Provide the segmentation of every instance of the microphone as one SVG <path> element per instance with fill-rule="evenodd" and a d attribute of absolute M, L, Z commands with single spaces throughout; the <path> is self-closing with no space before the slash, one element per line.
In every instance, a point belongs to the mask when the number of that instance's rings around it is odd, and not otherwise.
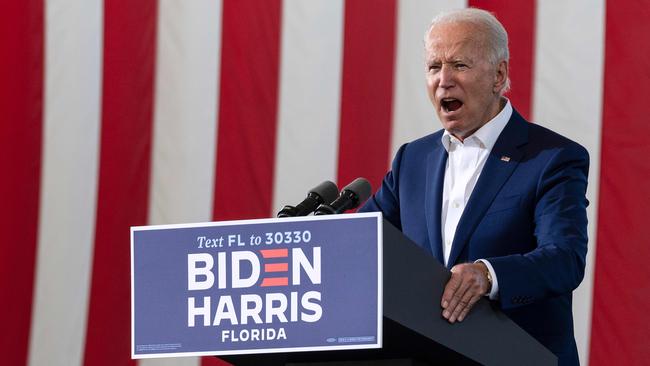
<path fill-rule="evenodd" d="M 320 184 L 309 191 L 306 198 L 302 202 L 295 206 L 286 205 L 277 214 L 278 218 L 288 217 L 305 216 L 312 212 L 321 204 L 329 204 L 337 198 L 338 194 L 338 189 L 337 185 L 330 181 L 325 181 Z"/>
<path fill-rule="evenodd" d="M 344 212 L 347 210 L 355 208 L 361 203 L 368 199 L 371 193 L 371 184 L 364 178 L 359 177 L 342 189 L 342 190 L 338 198 L 330 204 L 321 204 L 314 213 L 314 215 L 318 215 L 339 214 Z"/>

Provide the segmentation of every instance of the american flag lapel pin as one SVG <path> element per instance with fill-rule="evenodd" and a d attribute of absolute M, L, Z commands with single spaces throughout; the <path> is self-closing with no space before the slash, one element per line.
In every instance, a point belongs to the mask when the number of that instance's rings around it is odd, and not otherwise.
<path fill-rule="evenodd" d="M 502 156 L 500 159 L 501 161 L 508 162 L 510 161 L 510 157 L 508 156 Z"/>

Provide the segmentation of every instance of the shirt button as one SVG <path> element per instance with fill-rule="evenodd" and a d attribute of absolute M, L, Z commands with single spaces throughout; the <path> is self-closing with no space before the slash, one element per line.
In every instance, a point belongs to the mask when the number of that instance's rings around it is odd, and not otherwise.
<path fill-rule="evenodd" d="M 449 247 L 450 245 L 451 247 L 451 243 L 450 240 L 446 240 L 445 245 Z"/>
<path fill-rule="evenodd" d="M 454 201 L 453 203 L 453 207 L 455 208 L 459 208 L 460 206 L 460 205 L 458 201 Z"/>

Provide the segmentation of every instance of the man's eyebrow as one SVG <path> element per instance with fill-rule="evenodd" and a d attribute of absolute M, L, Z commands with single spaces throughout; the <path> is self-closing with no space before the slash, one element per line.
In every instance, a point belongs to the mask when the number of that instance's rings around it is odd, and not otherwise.
<path fill-rule="evenodd" d="M 467 57 L 457 57 L 448 62 L 453 63 L 459 63 L 470 64 L 474 61 L 471 58 Z"/>

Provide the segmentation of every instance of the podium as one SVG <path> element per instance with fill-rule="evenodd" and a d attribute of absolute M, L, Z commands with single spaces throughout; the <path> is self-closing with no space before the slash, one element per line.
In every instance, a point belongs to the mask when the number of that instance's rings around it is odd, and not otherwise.
<path fill-rule="evenodd" d="M 460 365 L 557 365 L 557 357 L 502 313 L 486 298 L 479 300 L 463 322 L 451 324 L 441 316 L 442 310 L 439 305 L 445 285 L 450 276 L 450 272 L 388 222 L 383 219 L 383 329 L 384 343 L 381 349 L 283 353 L 226 356 L 220 357 L 236 366 L 270 365 L 277 366 L 389 366 Z"/>
<path fill-rule="evenodd" d="M 441 316 L 440 299 L 450 274 L 447 269 L 378 214 L 374 213 L 291 219 L 274 219 L 132 228 L 132 358 L 216 355 L 236 366 L 260 365 L 271 366 L 371 366 L 476 365 L 556 365 L 556 357 L 506 316 L 487 297 L 478 301 L 463 322 L 451 324 Z M 256 312 L 266 325 L 274 326 L 281 321 L 291 335 L 286 344 L 269 342 L 270 346 L 256 347 L 249 342 L 227 344 L 225 336 L 215 342 L 215 335 L 227 328 L 241 327 L 248 320 L 242 314 L 254 312 L 245 300 L 256 296 L 256 290 L 260 293 Z M 315 319 L 314 300 L 323 306 L 322 313 L 339 320 L 336 326 L 317 334 L 311 323 L 302 323 L 287 301 L 307 307 L 307 315 Z M 305 291 L 316 295 L 302 304 L 295 293 L 302 290 L 292 277 L 299 276 L 308 268 L 316 278 Z M 311 267 L 307 256 L 300 254 L 307 267 L 288 270 L 299 263 L 291 256 L 301 240 L 319 248 L 313 252 Z M 280 247 L 273 245 L 263 246 L 264 231 L 268 240 L 293 242 L 288 249 L 266 249 Z M 370 325 L 357 332 L 347 325 L 359 318 L 367 319 Z M 331 298 L 364 298 L 344 308 Z M 355 244 L 373 237 L 364 252 L 356 252 Z M 362 340 L 342 345 L 336 334 Z M 274 273 L 264 274 L 265 269 L 283 271 L 284 286 Z M 270 308 L 275 318 L 260 310 L 261 305 Z M 274 263 L 276 253 L 283 257 L 283 263 Z M 321 284 L 321 248 L 324 272 Z M 251 315 L 247 327 L 256 326 Z M 345 277 L 350 269 L 356 270 L 356 274 Z M 374 274 L 362 272 L 373 267 Z M 275 302 L 269 302 L 269 290 Z M 284 308 L 278 310 L 278 305 L 284 301 Z M 241 304 L 241 314 L 234 315 Z M 236 261 L 235 257 L 249 261 Z M 363 338 L 370 339 L 365 345 Z"/>

